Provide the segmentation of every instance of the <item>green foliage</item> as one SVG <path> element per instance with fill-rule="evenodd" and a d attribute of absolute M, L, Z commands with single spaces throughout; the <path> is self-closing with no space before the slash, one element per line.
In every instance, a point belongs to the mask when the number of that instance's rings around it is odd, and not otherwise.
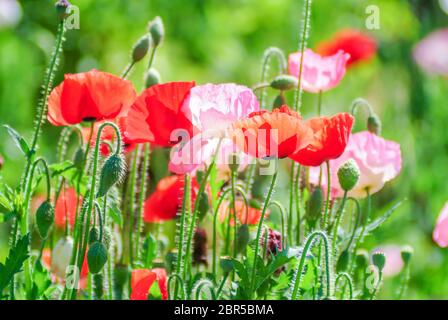
<path fill-rule="evenodd" d="M 14 246 L 11 248 L 4 264 L 0 263 L 0 294 L 10 282 L 14 275 L 22 271 L 23 263 L 28 259 L 29 255 L 29 233 L 24 236 L 19 238 Z"/>

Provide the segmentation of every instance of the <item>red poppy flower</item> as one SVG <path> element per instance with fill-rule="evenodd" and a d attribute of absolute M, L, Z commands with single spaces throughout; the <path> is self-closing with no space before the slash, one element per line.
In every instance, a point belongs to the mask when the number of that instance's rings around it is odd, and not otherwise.
<path fill-rule="evenodd" d="M 102 130 L 101 139 L 100 151 L 102 155 L 107 157 L 114 150 L 110 150 L 110 145 L 114 146 L 116 139 L 116 134 L 114 128 L 107 126 Z M 131 139 L 125 134 L 126 130 L 126 117 L 119 117 L 114 120 L 114 122 L 118 127 L 120 131 L 122 140 L 123 148 L 123 152 L 127 153 L 135 149 L 137 143 Z M 102 123 L 100 122 L 94 125 L 94 130 L 91 141 L 91 147 L 95 147 L 97 134 L 98 134 L 98 129 Z M 90 128 L 85 127 L 81 130 L 86 142 L 90 136 Z"/>
<path fill-rule="evenodd" d="M 295 152 L 307 146 L 312 140 L 313 135 L 311 129 L 303 122 L 301 117 L 298 113 L 291 110 L 286 106 L 282 106 L 281 108 L 275 109 L 271 112 L 265 111 L 259 111 L 250 114 L 248 118 L 244 119 L 233 124 L 230 134 L 238 147 L 248 154 L 255 157 L 262 158 L 271 157 L 284 158 Z"/>
<path fill-rule="evenodd" d="M 173 140 L 172 134 L 177 129 L 184 129 L 189 135 L 190 139 L 193 134 L 193 126 L 190 121 L 188 116 L 181 109 L 183 102 L 188 96 L 191 89 L 195 86 L 195 82 L 170 82 L 172 83 L 161 84 L 153 86 L 145 90 L 137 99 L 132 106 L 127 117 L 127 122 L 126 135 L 135 142 L 148 142 L 165 147 L 172 146 L 178 142 Z"/>
<path fill-rule="evenodd" d="M 147 300 L 148 295 L 152 286 L 156 280 L 160 291 L 162 295 L 163 300 L 168 300 L 167 281 L 167 273 L 165 269 L 160 268 L 156 268 L 151 270 L 147 269 L 137 269 L 132 271 L 131 278 L 131 289 L 132 289 L 130 297 L 131 300 Z"/>
<path fill-rule="evenodd" d="M 144 221 L 148 223 L 156 223 L 174 219 L 182 205 L 184 190 L 184 175 L 172 175 L 174 176 L 169 176 L 162 179 L 158 182 L 156 189 L 145 202 L 144 211 Z M 192 179 L 191 188 L 191 204 L 194 203 L 199 186 L 196 179 Z"/>
<path fill-rule="evenodd" d="M 235 202 L 236 216 L 240 224 L 257 225 L 261 217 L 261 210 L 256 208 L 250 207 L 246 209 L 245 201 L 240 200 L 236 200 Z M 234 224 L 234 217 L 233 206 L 228 207 L 230 205 L 229 201 L 223 201 L 219 209 L 219 218 L 221 222 L 224 222 L 230 212 L 230 223 L 232 227 Z M 265 214 L 265 218 L 269 217 L 270 212 L 268 209 Z"/>
<path fill-rule="evenodd" d="M 55 213 L 55 223 L 56 227 L 65 228 L 66 220 L 68 217 L 68 223 L 73 227 L 75 223 L 77 204 L 79 201 L 79 208 L 82 202 L 82 197 L 78 196 L 74 188 L 66 188 L 62 189 L 56 202 Z"/>
<path fill-rule="evenodd" d="M 77 124 L 86 121 L 93 121 L 112 120 L 121 114 L 125 114 L 135 99 L 136 94 L 130 82 L 108 73 L 98 71 L 94 69 L 88 72 L 75 74 L 66 74 L 62 83 L 51 91 L 48 101 L 48 118 L 49 122 L 56 126 L 61 126 Z"/>
<path fill-rule="evenodd" d="M 318 44 L 317 52 L 324 56 L 331 56 L 341 50 L 351 55 L 347 63 L 348 67 L 349 66 L 361 61 L 366 61 L 370 59 L 375 55 L 377 48 L 376 40 L 368 35 L 356 30 L 348 29 L 339 31 L 331 40 Z"/>
<path fill-rule="evenodd" d="M 300 150 L 294 154 L 289 156 L 290 158 L 299 163 L 306 166 L 319 166 L 324 162 L 329 160 L 336 159 L 341 156 L 345 149 L 350 135 L 354 120 L 353 116 L 347 113 L 340 113 L 330 118 L 324 117 L 311 118 L 307 123 L 314 133 L 314 141 L 305 148 Z"/>

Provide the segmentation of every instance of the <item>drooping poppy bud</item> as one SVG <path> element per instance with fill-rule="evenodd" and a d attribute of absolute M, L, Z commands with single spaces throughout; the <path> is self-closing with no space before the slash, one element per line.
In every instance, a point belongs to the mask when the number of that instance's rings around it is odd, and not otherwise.
<path fill-rule="evenodd" d="M 350 253 L 348 250 L 344 250 L 340 255 L 337 262 L 336 268 L 338 273 L 345 271 L 347 269 L 350 259 Z"/>
<path fill-rule="evenodd" d="M 36 221 L 37 227 L 39 234 L 42 239 L 46 239 L 48 236 L 50 230 L 53 225 L 54 221 L 54 208 L 50 201 L 44 201 L 39 207 L 37 210 L 36 215 Z"/>
<path fill-rule="evenodd" d="M 305 219 L 306 219 L 311 228 L 314 228 L 317 222 L 321 216 L 323 205 L 323 193 L 321 187 L 317 187 L 312 193 L 307 203 Z"/>
<path fill-rule="evenodd" d="M 92 227 L 89 232 L 89 245 L 91 245 L 96 242 L 100 241 L 100 233 L 98 228 L 96 227 Z"/>
<path fill-rule="evenodd" d="M 279 90 L 284 91 L 290 90 L 298 87 L 298 80 L 296 77 L 288 75 L 280 75 L 278 76 L 272 80 L 270 84 L 271 88 Z"/>
<path fill-rule="evenodd" d="M 132 60 L 134 63 L 139 61 L 143 59 L 146 55 L 149 49 L 150 45 L 150 39 L 149 35 L 145 34 L 147 35 L 142 36 L 135 44 L 132 51 Z"/>
<path fill-rule="evenodd" d="M 197 228 L 194 234 L 193 243 L 194 243 L 193 252 L 193 264 L 196 265 L 202 264 L 206 266 L 207 266 L 207 235 L 205 229 L 199 228 Z"/>
<path fill-rule="evenodd" d="M 84 166 L 84 162 L 85 152 L 84 148 L 81 145 L 75 152 L 73 159 L 73 163 L 75 168 L 79 169 L 77 170 L 82 170 Z"/>
<path fill-rule="evenodd" d="M 162 19 L 158 16 L 157 16 L 150 22 L 148 28 L 152 38 L 153 42 L 153 46 L 156 47 L 160 45 L 160 44 L 163 40 L 165 34 L 164 27 Z"/>
<path fill-rule="evenodd" d="M 198 209 L 199 213 L 198 215 L 199 221 L 202 221 L 203 219 L 206 215 L 210 207 L 209 203 L 209 199 L 207 194 L 206 192 L 202 192 L 198 199 L 199 203 Z"/>
<path fill-rule="evenodd" d="M 161 82 L 161 78 L 159 73 L 156 69 L 152 68 L 146 72 L 145 77 L 145 87 L 148 88 L 158 84 Z"/>
<path fill-rule="evenodd" d="M 222 256 L 220 260 L 220 266 L 224 273 L 228 273 L 232 271 L 233 271 L 233 261 L 231 257 L 227 256 Z"/>
<path fill-rule="evenodd" d="M 382 127 L 380 118 L 375 114 L 373 114 L 368 117 L 367 124 L 368 131 L 377 135 L 378 135 L 381 133 L 381 129 Z"/>
<path fill-rule="evenodd" d="M 360 171 L 358 166 L 356 162 L 352 159 L 351 159 L 346 162 L 339 168 L 337 173 L 338 177 L 339 183 L 342 189 L 347 192 L 353 189 L 357 183 L 359 179 L 360 175 Z"/>
<path fill-rule="evenodd" d="M 103 167 L 101 172 L 100 179 L 99 189 L 96 197 L 102 197 L 108 192 L 110 188 L 121 180 L 124 174 L 125 170 L 125 162 L 122 156 L 117 154 L 113 154 L 106 160 Z"/>
<path fill-rule="evenodd" d="M 276 96 L 273 102 L 273 109 L 277 109 L 286 104 L 286 100 L 284 95 L 285 94 L 281 93 L 280 94 Z"/>
<path fill-rule="evenodd" d="M 103 268 L 107 261 L 108 257 L 106 246 L 103 243 L 99 242 L 95 242 L 90 246 L 87 254 L 87 258 L 89 270 L 92 274 L 96 274 L 100 272 Z"/>
<path fill-rule="evenodd" d="M 383 270 L 386 262 L 386 256 L 381 252 L 374 252 L 372 256 L 372 261 L 374 265 L 378 268 L 380 272 Z"/>
<path fill-rule="evenodd" d="M 401 257 L 403 261 L 405 264 L 406 265 L 409 263 L 413 255 L 414 251 L 414 249 L 410 246 L 406 245 L 408 246 L 404 246 L 401 250 Z"/>
<path fill-rule="evenodd" d="M 368 252 L 364 249 L 361 249 L 357 250 L 355 258 L 357 268 L 364 270 L 367 266 L 368 265 L 369 257 Z"/>
<path fill-rule="evenodd" d="M 244 250 L 247 246 L 250 240 L 250 235 L 249 228 L 248 224 L 243 224 L 238 228 L 237 233 L 237 252 L 239 253 L 244 251 Z"/>
<path fill-rule="evenodd" d="M 67 0 L 60 0 L 55 3 L 56 14 L 57 13 L 59 19 L 62 20 L 66 19 L 69 15 L 69 9 L 71 5 Z"/>

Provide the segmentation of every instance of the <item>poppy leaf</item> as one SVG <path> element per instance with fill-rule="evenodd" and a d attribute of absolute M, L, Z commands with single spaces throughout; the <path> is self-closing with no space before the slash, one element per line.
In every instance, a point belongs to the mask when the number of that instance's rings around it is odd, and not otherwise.
<path fill-rule="evenodd" d="M 118 207 L 118 206 L 114 204 L 115 205 L 110 206 L 109 209 L 109 214 L 113 221 L 121 227 L 123 227 L 123 217 L 121 211 Z"/>
<path fill-rule="evenodd" d="M 51 164 L 49 167 L 49 168 L 52 172 L 52 177 L 63 174 L 65 172 L 75 167 L 72 161 L 66 160 L 66 161 L 58 163 Z"/>
<path fill-rule="evenodd" d="M 17 273 L 21 272 L 23 264 L 29 256 L 29 233 L 22 237 L 19 238 L 15 245 L 10 249 L 9 254 L 4 264 L 0 264 L 0 293 L 9 284 L 13 276 Z"/>
<path fill-rule="evenodd" d="M 31 153 L 29 146 L 25 139 L 15 130 L 11 127 L 7 125 L 5 125 L 3 126 L 7 129 L 8 133 L 18 148 L 23 152 L 25 156 L 30 157 Z"/>

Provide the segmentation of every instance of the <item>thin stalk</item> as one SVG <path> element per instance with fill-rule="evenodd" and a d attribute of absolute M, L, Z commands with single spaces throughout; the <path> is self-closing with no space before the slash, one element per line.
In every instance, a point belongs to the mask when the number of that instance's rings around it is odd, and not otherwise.
<path fill-rule="evenodd" d="M 130 265 L 133 266 L 134 261 L 133 252 L 133 239 L 135 223 L 134 219 L 135 215 L 134 209 L 135 209 L 134 204 L 136 192 L 135 190 L 137 177 L 137 171 L 139 155 L 139 147 L 134 152 L 131 167 L 130 175 L 131 179 L 129 188 L 130 192 L 129 201 L 130 205 L 129 212 L 129 224 L 128 243 L 128 247 L 129 253 L 128 251 Z"/>
<path fill-rule="evenodd" d="M 302 223 L 300 208 L 300 180 L 302 168 L 299 164 L 297 171 L 296 177 L 294 183 L 294 188 L 295 196 L 294 194 L 295 199 L 296 209 L 297 220 L 296 235 L 296 245 L 300 245 L 301 241 L 301 221 Z"/>
<path fill-rule="evenodd" d="M 134 61 L 127 65 L 127 66 L 123 72 L 121 76 L 122 79 L 126 79 L 130 72 L 133 68 L 135 64 L 135 62 Z"/>
<path fill-rule="evenodd" d="M 331 187 L 331 174 L 330 165 L 329 161 L 326 161 L 327 175 L 327 195 L 325 208 L 324 215 L 323 223 L 322 228 L 325 229 L 327 221 L 329 208 L 330 199 Z"/>
<path fill-rule="evenodd" d="M 263 206 L 260 219 L 259 222 L 257 232 L 255 243 L 255 248 L 253 265 L 252 269 L 251 284 L 251 292 L 253 292 L 256 288 L 255 289 L 256 273 L 256 266 L 257 260 L 260 244 L 260 240 L 261 232 L 267 208 L 269 204 L 277 178 L 278 174 L 278 170 L 276 170 L 272 177 L 271 183 L 265 200 Z"/>
<path fill-rule="evenodd" d="M 136 250 L 137 262 L 142 260 L 141 254 L 143 250 L 140 249 L 141 234 L 143 226 L 143 221 L 144 201 L 146 196 L 147 186 L 147 174 L 149 167 L 149 163 L 150 151 L 149 144 L 144 144 L 144 158 L 142 168 L 140 187 L 139 207 L 138 216 L 137 226 L 136 243 L 136 247 L 135 245 Z"/>
<path fill-rule="evenodd" d="M 345 278 L 346 282 L 347 285 L 348 283 L 349 289 L 349 300 L 352 300 L 353 298 L 353 282 L 350 276 L 346 273 L 341 273 L 337 275 L 335 282 L 335 291 L 338 286 L 338 284 L 341 278 Z M 343 299 L 343 296 L 345 291 L 345 287 L 344 285 L 344 290 L 342 293 L 341 299 Z"/>

